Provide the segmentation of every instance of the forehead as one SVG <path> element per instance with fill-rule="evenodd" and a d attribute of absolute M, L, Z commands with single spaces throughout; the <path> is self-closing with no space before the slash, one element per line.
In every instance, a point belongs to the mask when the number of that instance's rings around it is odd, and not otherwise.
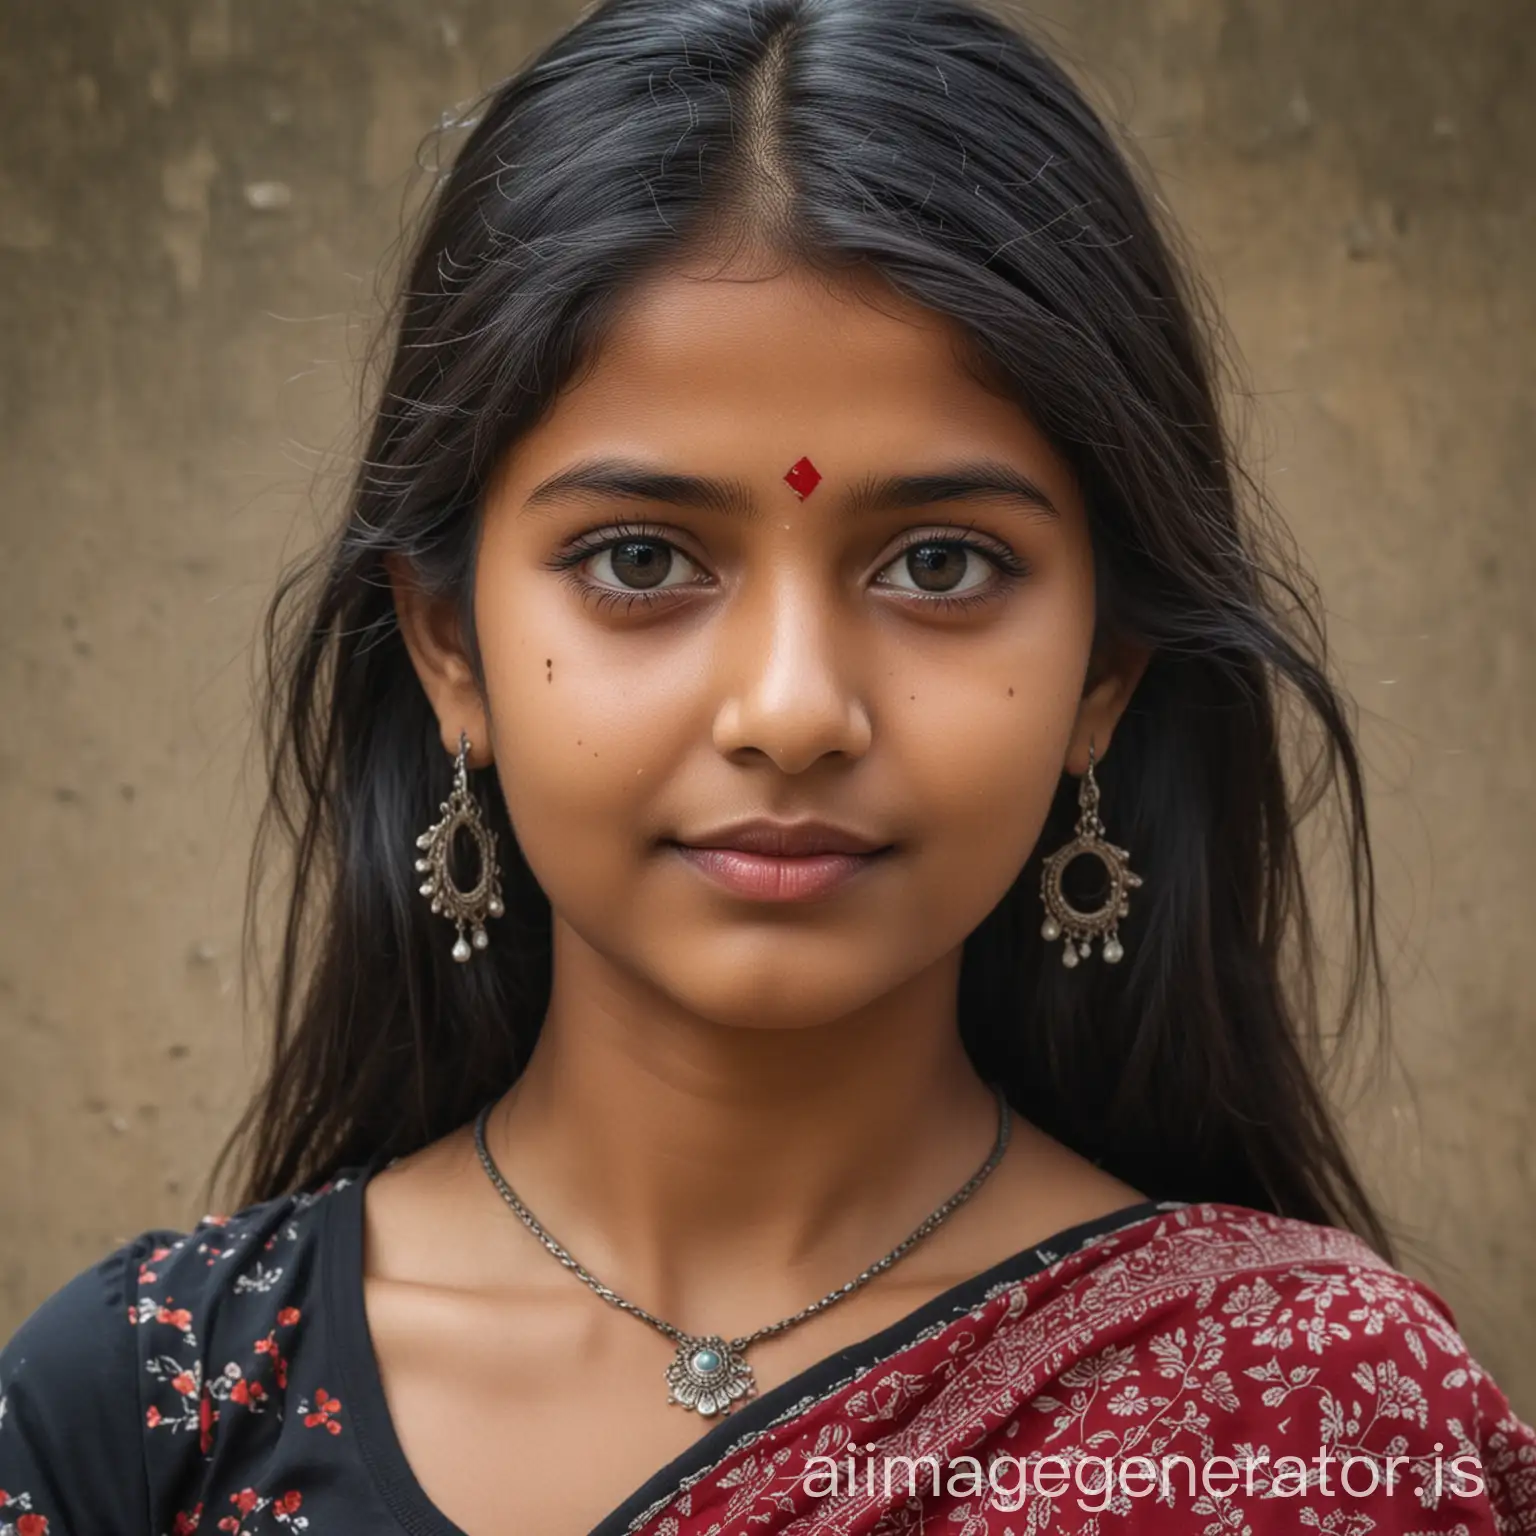
<path fill-rule="evenodd" d="M 904 297 L 877 275 L 861 273 L 832 279 L 797 265 L 768 271 L 695 268 L 657 273 L 636 286 L 619 307 L 589 365 L 567 394 L 587 412 L 613 408 L 650 417 L 676 411 L 680 402 L 702 416 L 749 409 L 772 421 L 843 419 L 895 412 L 944 421 L 973 407 L 989 393 L 965 368 L 967 339 L 958 324 Z"/>
<path fill-rule="evenodd" d="M 805 455 L 833 482 L 815 497 L 818 508 L 838 493 L 836 487 L 869 475 L 930 472 L 946 464 L 984 460 L 1014 465 L 1064 506 L 1076 498 L 1075 476 L 1018 402 L 982 382 L 968 365 L 970 339 L 958 323 L 909 299 L 871 270 L 831 278 L 797 265 L 696 267 L 654 273 L 629 291 L 607 325 L 592 357 L 502 464 L 494 499 L 520 501 L 535 485 L 579 460 L 605 456 L 645 461 L 661 469 L 740 479 L 763 496 L 784 492 L 783 475 Z"/>
<path fill-rule="evenodd" d="M 659 359 L 685 351 L 704 356 L 714 344 L 749 345 L 767 355 L 781 353 L 791 358 L 800 351 L 851 351 L 866 360 L 878 357 L 893 362 L 920 357 L 931 363 L 952 348 L 960 333 L 952 321 L 910 300 L 872 270 L 857 270 L 835 277 L 792 264 L 762 269 L 742 263 L 725 269 L 699 266 L 657 272 L 634 286 L 618 309 L 609 341 L 614 351 Z"/>

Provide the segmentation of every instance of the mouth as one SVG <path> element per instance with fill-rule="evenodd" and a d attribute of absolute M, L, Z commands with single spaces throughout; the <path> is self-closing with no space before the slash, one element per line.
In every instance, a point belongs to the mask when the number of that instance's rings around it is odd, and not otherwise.
<path fill-rule="evenodd" d="M 669 840 L 668 845 L 693 868 L 717 885 L 738 896 L 757 901 L 789 902 L 810 900 L 830 894 L 867 871 L 893 851 L 893 846 L 844 828 L 821 823 L 775 823 L 757 820 L 685 840 Z"/>
<path fill-rule="evenodd" d="M 883 858 L 890 849 L 858 854 L 831 853 L 796 856 L 761 854 L 730 848 L 702 847 L 676 843 L 670 845 L 690 864 L 715 883 L 740 896 L 755 900 L 791 902 L 814 899 L 839 888 Z"/>

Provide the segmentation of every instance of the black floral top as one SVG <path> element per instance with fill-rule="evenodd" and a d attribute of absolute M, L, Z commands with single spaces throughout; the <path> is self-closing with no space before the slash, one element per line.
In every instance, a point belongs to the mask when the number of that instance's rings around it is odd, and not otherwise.
<path fill-rule="evenodd" d="M 360 1200 L 339 1224 L 325 1219 L 338 1197 L 361 1186 L 355 1176 L 339 1176 L 317 1190 L 258 1204 L 232 1217 L 207 1215 L 190 1233 L 148 1232 L 57 1291 L 25 1324 L 0 1356 L 0 1534 L 22 1536 L 181 1536 L 204 1529 L 239 1536 L 308 1530 L 311 1490 L 335 1483 L 338 1443 L 348 1435 L 347 1391 L 326 1367 L 337 1358 L 326 1336 L 342 1317 L 360 1317 L 360 1296 L 325 1295 L 340 1272 L 323 1262 L 327 1245 L 361 1241 Z M 367 1504 L 367 1482 L 353 1480 L 345 1495 L 359 1516 L 355 1531 L 389 1530 L 393 1525 L 381 1503 Z"/>

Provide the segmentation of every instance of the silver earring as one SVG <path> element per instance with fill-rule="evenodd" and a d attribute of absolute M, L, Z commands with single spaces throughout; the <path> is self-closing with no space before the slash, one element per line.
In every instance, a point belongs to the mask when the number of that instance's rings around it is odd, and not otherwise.
<path fill-rule="evenodd" d="M 1118 921 L 1128 914 L 1128 891 L 1143 884 L 1142 879 L 1130 870 L 1127 851 L 1103 840 L 1104 825 L 1098 814 L 1100 792 L 1093 772 L 1094 750 L 1090 741 L 1089 767 L 1079 786 L 1079 813 L 1074 838 L 1049 857 L 1042 868 L 1042 898 L 1047 914 L 1040 931 L 1049 942 L 1065 936 L 1062 963 L 1071 969 L 1090 955 L 1092 938 L 1103 937 L 1102 956 L 1107 963 L 1119 963 L 1124 952 L 1118 936 Z M 1062 890 L 1062 876 L 1068 864 L 1085 853 L 1099 859 L 1107 872 L 1110 889 L 1103 905 L 1096 911 L 1086 913 L 1072 906 Z"/>
<path fill-rule="evenodd" d="M 483 924 L 486 917 L 500 917 L 504 912 L 500 883 L 500 872 L 495 857 L 495 833 L 486 825 L 479 804 L 469 791 L 467 776 L 468 737 L 462 730 L 455 765 L 455 783 L 448 799 L 441 803 L 442 818 L 416 839 L 416 846 L 425 853 L 414 862 L 416 871 L 429 876 L 419 887 L 420 895 L 431 898 L 431 911 L 442 914 L 455 923 L 458 935 L 451 952 L 455 961 L 467 962 L 475 951 L 487 948 L 489 940 Z M 460 828 L 468 832 L 476 843 L 480 871 L 475 886 L 466 892 L 454 884 L 449 866 L 454 838 Z M 465 939 L 466 924 L 471 928 L 471 939 Z"/>

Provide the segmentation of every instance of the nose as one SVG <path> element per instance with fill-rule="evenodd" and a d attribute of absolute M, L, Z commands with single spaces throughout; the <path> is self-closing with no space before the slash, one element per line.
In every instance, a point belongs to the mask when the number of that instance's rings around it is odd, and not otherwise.
<path fill-rule="evenodd" d="M 867 753 L 872 733 L 871 719 L 856 683 L 858 652 L 840 625 L 835 601 L 814 589 L 814 583 L 786 576 L 751 593 L 742 593 L 722 628 L 718 663 L 722 691 L 712 730 L 715 748 L 728 758 L 753 751 L 766 755 L 784 773 L 800 773 L 830 753 L 853 761 Z"/>

